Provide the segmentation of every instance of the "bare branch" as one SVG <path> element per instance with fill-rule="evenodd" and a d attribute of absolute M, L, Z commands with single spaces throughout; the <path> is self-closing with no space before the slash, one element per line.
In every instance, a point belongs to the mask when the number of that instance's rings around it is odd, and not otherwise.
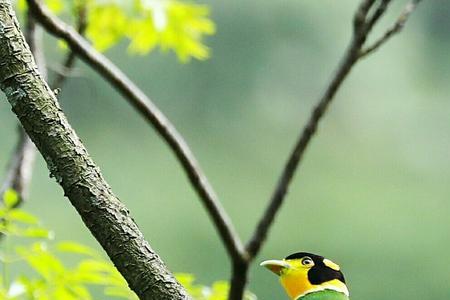
<path fill-rule="evenodd" d="M 353 21 L 354 32 L 360 31 L 366 28 L 367 24 L 367 16 L 370 10 L 377 0 L 363 0 L 360 4 L 354 16 Z"/>
<path fill-rule="evenodd" d="M 232 271 L 230 283 L 230 289 L 228 299 L 231 300 L 239 300 L 243 299 L 243 297 L 248 278 L 248 271 L 250 264 L 250 260 L 239 262 L 234 262 L 232 265 Z"/>
<path fill-rule="evenodd" d="M 192 185 L 196 191 L 213 222 L 230 256 L 235 260 L 242 260 L 243 246 L 229 217 L 223 208 L 215 193 L 187 144 L 175 128 L 160 110 L 120 69 L 104 56 L 98 52 L 81 36 L 72 28 L 51 14 L 47 8 L 38 0 L 27 0 L 29 6 L 38 21 L 52 34 L 65 40 L 71 49 L 121 93 L 124 97 L 154 128 L 165 140 L 182 165 Z"/>
<path fill-rule="evenodd" d="M 20 125 L 18 127 L 19 133 L 19 137 L 16 148 L 10 159 L 5 179 L 0 190 L 0 195 L 4 193 L 8 189 L 13 189 L 19 194 L 19 200 L 16 204 L 16 207 L 21 205 L 27 198 L 31 179 L 36 151 L 33 143 L 29 138 Z"/>
<path fill-rule="evenodd" d="M 43 49 L 44 48 L 43 43 L 43 34 L 42 30 L 37 24 L 35 19 L 30 11 L 27 11 L 26 25 L 25 32 L 25 38 L 35 59 L 37 65 L 40 73 L 44 78 L 47 78 L 47 72 L 45 56 Z"/>
<path fill-rule="evenodd" d="M 190 180 L 212 219 L 233 262 L 233 272 L 231 282 L 230 299 L 234 300 L 241 299 L 246 283 L 249 264 L 258 253 L 266 238 L 269 230 L 278 211 L 283 203 L 293 177 L 312 138 L 316 132 L 319 123 L 338 90 L 358 60 L 366 54 L 361 55 L 363 47 L 370 32 L 386 11 L 391 0 L 363 0 L 356 11 L 354 18 L 354 31 L 352 40 L 330 83 L 316 105 L 293 150 L 278 181 L 278 183 L 266 209 L 245 249 L 215 194 L 186 143 L 168 120 L 142 91 L 137 88 L 119 69 L 106 58 L 97 52 L 79 35 L 70 27 L 55 17 L 37 0 L 27 0 L 32 11 L 45 28 L 56 36 L 62 38 L 68 43 L 72 50 L 115 87 L 161 135 L 169 145 L 181 163 Z M 385 40 L 395 33 L 401 30 L 401 28 L 388 36 Z M 421 0 L 411 1 L 416 4 Z M 407 18 L 414 8 L 409 13 L 405 14 Z"/>
<path fill-rule="evenodd" d="M 249 262 L 258 254 L 267 237 L 268 232 L 279 210 L 283 203 L 291 182 L 306 150 L 312 138 L 316 132 L 319 123 L 338 90 L 352 69 L 361 57 L 361 50 L 374 26 L 379 20 L 385 12 L 391 0 L 381 0 L 381 3 L 374 0 L 363 0 L 359 6 L 354 16 L 353 23 L 353 37 L 349 46 L 329 85 L 313 110 L 311 115 L 306 125 L 303 129 L 293 150 L 290 155 L 276 186 L 275 190 L 254 232 L 246 246 L 247 262 L 245 269 L 234 267 L 231 282 L 230 295 L 229 299 L 234 300 L 241 299 L 244 291 L 245 283 L 247 276 Z M 372 9 L 374 9 L 373 15 L 368 16 Z M 408 15 L 414 10 L 410 8 Z"/>
<path fill-rule="evenodd" d="M 76 60 L 76 53 L 71 49 L 65 58 L 62 67 L 62 71 L 57 73 L 57 75 L 53 81 L 52 88 L 61 88 L 65 82 L 68 76 L 70 76 Z M 83 36 L 87 27 L 87 18 L 86 13 L 87 15 L 86 6 L 81 4 L 77 9 L 77 18 L 76 29 L 79 34 Z"/>
<path fill-rule="evenodd" d="M 367 25 L 369 32 L 373 27 L 384 14 L 386 11 L 389 5 L 392 1 L 390 0 L 381 0 L 381 2 L 375 10 L 373 14 L 369 19 L 367 22 Z"/>
<path fill-rule="evenodd" d="M 378 5 L 371 17 L 366 17 L 375 3 L 373 0 L 365 0 L 360 5 L 354 17 L 354 35 L 350 45 L 345 54 L 343 59 L 324 94 L 319 100 L 300 136 L 285 166 L 276 188 L 262 217 L 250 241 L 247 245 L 247 250 L 250 257 L 254 257 L 259 251 L 266 238 L 269 229 L 279 209 L 282 205 L 292 179 L 311 140 L 317 130 L 319 122 L 323 116 L 338 90 L 350 72 L 361 56 L 359 54 L 371 31 L 376 23 L 384 13 L 390 1 L 382 0 Z"/>
<path fill-rule="evenodd" d="M 369 46 L 361 51 L 360 58 L 365 57 L 375 51 L 379 48 L 390 39 L 393 35 L 400 33 L 404 27 L 410 16 L 414 11 L 417 7 L 421 0 L 411 0 L 406 6 L 400 15 L 395 23 L 385 32 L 383 36 L 373 43 L 373 45 Z"/>
<path fill-rule="evenodd" d="M 360 22 L 360 17 L 364 21 L 370 6 L 367 4 L 372 1 L 364 1 L 355 15 L 355 26 L 354 35 L 349 47 L 346 51 L 344 57 L 330 83 L 326 89 L 324 95 L 320 98 L 300 136 L 285 166 L 274 192 L 264 213 L 250 241 L 247 245 L 247 251 L 251 257 L 254 257 L 259 251 L 266 238 L 269 229 L 276 215 L 284 201 L 285 196 L 297 168 L 311 139 L 314 135 L 317 129 L 319 121 L 320 121 L 334 97 L 337 91 L 358 59 L 358 54 L 367 37 L 369 32 L 364 29 L 367 25 L 366 21 Z"/>

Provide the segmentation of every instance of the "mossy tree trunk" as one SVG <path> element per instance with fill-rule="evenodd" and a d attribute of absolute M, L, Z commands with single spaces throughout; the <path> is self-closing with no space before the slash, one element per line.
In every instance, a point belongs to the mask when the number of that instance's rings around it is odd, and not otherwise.
<path fill-rule="evenodd" d="M 117 268 L 140 299 L 162 300 L 167 299 L 191 299 L 181 285 L 177 282 L 156 253 L 151 248 L 130 216 L 128 210 L 112 192 L 77 135 L 68 122 L 53 93 L 39 73 L 31 53 L 25 42 L 9 0 L 0 0 L 0 86 L 17 117 L 47 163 L 50 173 L 58 182 L 88 228 L 105 250 Z"/>

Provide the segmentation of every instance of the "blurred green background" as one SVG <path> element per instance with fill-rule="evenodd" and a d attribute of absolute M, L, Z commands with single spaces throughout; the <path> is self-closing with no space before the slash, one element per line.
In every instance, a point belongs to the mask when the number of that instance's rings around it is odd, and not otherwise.
<path fill-rule="evenodd" d="M 359 63 L 338 94 L 308 151 L 266 244 L 257 260 L 283 257 L 293 252 L 303 250 L 321 254 L 341 264 L 347 278 L 353 299 L 450 299 L 450 156 L 450 2 L 444 0 L 424 1 L 404 31 L 371 57 Z M 156 52 L 144 57 L 127 55 L 125 47 L 117 47 L 107 53 L 162 109 L 186 138 L 217 191 L 241 235 L 247 239 L 265 206 L 289 152 L 312 107 L 325 87 L 350 38 L 352 13 L 359 1 L 229 0 L 209 2 L 218 33 L 206 42 L 212 49 L 212 59 L 181 65 L 172 54 L 166 55 Z M 70 80 L 59 97 L 65 112 L 116 193 L 126 204 L 150 243 L 173 271 L 194 273 L 204 285 L 229 276 L 229 264 L 224 250 L 207 216 L 174 157 L 163 142 L 114 90 L 81 62 L 75 76 Z M 60 240 L 72 239 L 98 247 L 76 213 L 48 173 L 43 160 L 38 158 L 30 199 L 25 208 L 42 218 Z M 0 167 L 3 171 L 16 140 L 16 121 L 6 101 L 0 101 Z M 251 269 L 250 288 L 261 299 L 286 299 L 276 277 L 256 265 Z M 394 1 L 392 8 L 371 38 L 382 32 L 398 15 L 405 1 Z M 62 54 L 49 39 L 46 48 L 50 68 L 57 68 Z"/>

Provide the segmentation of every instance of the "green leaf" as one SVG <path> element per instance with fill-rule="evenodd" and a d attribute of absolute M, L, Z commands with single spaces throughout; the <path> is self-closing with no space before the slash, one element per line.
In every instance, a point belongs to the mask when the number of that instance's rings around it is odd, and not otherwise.
<path fill-rule="evenodd" d="M 195 280 L 195 276 L 193 274 L 187 273 L 176 273 L 175 276 L 178 281 L 184 286 L 192 286 Z"/>
<path fill-rule="evenodd" d="M 18 0 L 17 3 L 17 8 L 19 11 L 23 11 L 27 9 L 27 5 L 26 0 Z"/>
<path fill-rule="evenodd" d="M 7 221 L 5 222 L 0 223 L 0 232 L 3 234 L 10 236 L 20 236 L 20 228 L 15 224 Z"/>
<path fill-rule="evenodd" d="M 139 299 L 136 294 L 132 291 L 126 286 L 124 287 L 106 287 L 104 290 L 104 294 L 108 296 L 117 297 L 123 298 L 131 300 L 139 300 Z"/>
<path fill-rule="evenodd" d="M 86 300 L 90 300 L 93 298 L 92 297 L 88 289 L 82 285 L 80 284 L 75 284 L 71 282 L 68 282 L 65 286 L 69 293 L 76 297 L 74 298 L 78 300 L 81 299 Z M 55 298 L 58 299 L 66 299 L 64 298 Z"/>
<path fill-rule="evenodd" d="M 57 247 L 58 251 L 62 252 L 66 252 L 84 255 L 94 257 L 98 257 L 99 255 L 97 252 L 90 248 L 84 245 L 75 242 L 69 241 L 65 241 L 63 242 L 58 242 Z"/>
<path fill-rule="evenodd" d="M 229 283 L 224 281 L 218 281 L 214 283 L 213 284 L 210 293 L 207 299 L 212 300 L 226 300 L 228 296 L 229 290 Z"/>
<path fill-rule="evenodd" d="M 52 298 L 53 299 L 57 299 L 72 300 L 76 300 L 81 299 L 75 296 L 69 289 L 62 285 L 58 285 L 53 289 Z"/>
<path fill-rule="evenodd" d="M 3 199 L 4 205 L 8 208 L 12 208 L 20 201 L 18 193 L 14 190 L 10 188 L 6 190 L 3 195 Z"/>
<path fill-rule="evenodd" d="M 18 209 L 13 209 L 15 210 L 10 211 L 8 215 L 8 220 L 10 221 L 14 221 L 29 224 L 38 224 L 39 222 L 39 220 L 33 215 L 22 210 Z"/>
<path fill-rule="evenodd" d="M 62 0 L 47 0 L 45 1 L 47 6 L 50 10 L 56 14 L 58 14 L 62 12 L 64 7 L 64 4 Z"/>
<path fill-rule="evenodd" d="M 46 244 L 42 243 L 34 243 L 31 248 L 22 247 L 18 247 L 16 251 L 23 259 L 37 272 L 44 278 L 49 281 L 52 281 L 55 276 L 64 274 L 67 271 L 62 262 L 56 257 L 48 251 Z"/>
<path fill-rule="evenodd" d="M 64 8 L 64 2 L 61 0 L 45 0 L 45 3 L 46 5 L 53 13 L 58 14 L 62 12 Z M 28 6 L 26 0 L 18 0 L 17 3 L 17 9 L 22 12 L 26 10 L 27 10 Z"/>
<path fill-rule="evenodd" d="M 103 5 L 92 8 L 89 12 L 88 21 L 87 35 L 92 41 L 95 48 L 101 51 L 104 51 L 116 44 L 125 34 L 126 29 L 128 25 L 128 19 L 123 10 L 119 6 L 112 4 Z"/>
<path fill-rule="evenodd" d="M 131 41 L 128 50 L 132 53 L 145 54 L 153 50 L 157 45 L 159 41 L 158 33 L 153 25 L 153 21 L 150 17 L 145 19 L 135 20 L 131 20 L 127 33 L 127 35 Z"/>
<path fill-rule="evenodd" d="M 38 242 L 28 246 L 16 247 L 16 257 L 9 257 L 0 252 L 0 262 L 11 264 L 18 260 L 24 260 L 39 276 L 35 278 L 22 276 L 15 281 L 21 288 L 19 296 L 14 298 L 8 296 L 8 292 L 4 288 L 0 278 L 0 299 L 11 300 L 28 299 L 51 300 L 55 299 L 74 300 L 93 300 L 88 287 L 97 286 L 103 289 L 103 293 L 107 296 L 133 300 L 139 300 L 134 292 L 129 289 L 128 284 L 112 263 L 105 260 L 94 250 L 84 245 L 71 241 L 65 241 L 57 244 L 56 248 L 48 248 L 46 243 Z M 22 210 L 16 209 L 0 210 L 0 214 L 6 222 L 0 222 L 0 231 L 12 236 L 29 238 L 47 238 L 53 233 L 39 226 L 39 222 L 36 217 Z M 197 300 L 226 300 L 229 289 L 228 283 L 221 281 L 216 282 L 210 287 L 196 284 L 194 275 L 186 273 L 180 273 L 175 276 L 186 288 L 190 295 Z M 75 268 L 66 267 L 56 254 L 61 252 L 87 256 L 87 259 L 81 260 Z M 246 291 L 244 300 L 255 300 L 256 296 Z M 23 226 L 23 223 L 33 225 L 28 227 Z M 8 197 L 14 197 L 14 192 Z M 11 201 L 7 203 L 15 203 Z"/>
<path fill-rule="evenodd" d="M 88 260 L 84 260 L 79 264 L 78 269 L 84 272 L 100 273 L 104 273 L 106 274 L 110 273 L 114 270 L 115 270 L 113 266 L 109 263 L 102 261 L 90 259 Z"/>
<path fill-rule="evenodd" d="M 88 284 L 105 285 L 115 284 L 116 285 L 120 285 L 124 284 L 124 280 L 121 276 L 117 276 L 118 272 L 112 264 L 108 262 L 97 259 L 88 259 L 81 261 L 74 272 L 74 276 L 81 282 Z"/>
<path fill-rule="evenodd" d="M 78 270 L 74 272 L 74 280 L 75 280 L 81 283 L 93 285 L 105 285 L 103 286 L 110 284 L 111 280 L 108 278 L 107 274 L 101 273 L 87 272 L 83 270 Z"/>
<path fill-rule="evenodd" d="M 29 227 L 31 228 L 26 228 L 26 229 L 22 231 L 20 235 L 24 237 L 34 238 L 38 238 L 53 239 L 54 235 L 54 233 L 44 228 L 38 227 Z"/>
<path fill-rule="evenodd" d="M 166 1 L 152 1 L 137 0 L 133 1 L 110 1 L 94 2 L 89 9 L 87 35 L 97 50 L 104 51 L 115 45 L 124 38 L 128 38 L 130 42 L 128 49 L 131 53 L 144 55 L 158 47 L 165 52 L 173 50 L 182 62 L 187 62 L 192 58 L 203 60 L 208 58 L 210 54 L 209 48 L 203 44 L 204 36 L 215 34 L 215 25 L 210 18 L 210 12 L 207 6 L 170 0 Z"/>

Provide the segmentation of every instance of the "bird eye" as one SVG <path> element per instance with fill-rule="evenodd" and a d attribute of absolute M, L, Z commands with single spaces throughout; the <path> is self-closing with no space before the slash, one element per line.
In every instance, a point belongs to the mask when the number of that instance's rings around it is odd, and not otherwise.
<path fill-rule="evenodd" d="M 309 257 L 306 257 L 302 259 L 302 265 L 306 266 L 310 266 L 314 265 L 314 264 L 313 260 Z"/>

